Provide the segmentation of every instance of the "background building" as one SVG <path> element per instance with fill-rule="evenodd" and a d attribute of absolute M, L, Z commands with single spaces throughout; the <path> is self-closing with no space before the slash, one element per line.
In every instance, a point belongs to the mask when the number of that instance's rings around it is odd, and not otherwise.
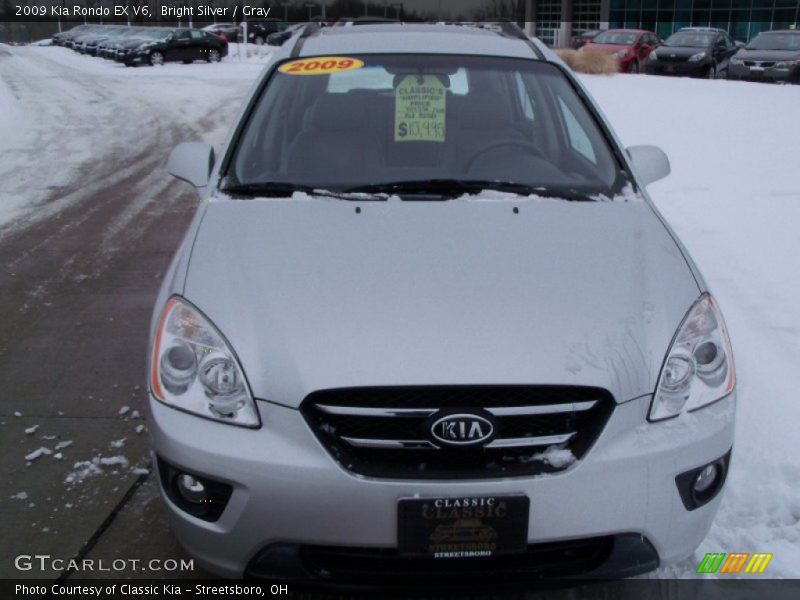
<path fill-rule="evenodd" d="M 530 31 L 552 46 L 568 46 L 571 36 L 586 30 L 602 28 L 632 28 L 653 30 L 665 38 L 679 28 L 689 26 L 710 26 L 727 30 L 736 40 L 747 41 L 763 30 L 800 28 L 800 0 L 527 0 L 526 17 Z"/>

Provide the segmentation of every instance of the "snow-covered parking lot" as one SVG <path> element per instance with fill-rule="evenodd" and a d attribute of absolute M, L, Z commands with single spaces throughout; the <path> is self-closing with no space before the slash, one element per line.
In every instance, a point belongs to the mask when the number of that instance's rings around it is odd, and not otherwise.
<path fill-rule="evenodd" d="M 143 412 L 144 349 L 149 306 L 168 258 L 193 207 L 185 187 L 172 182 L 161 166 L 173 144 L 183 139 L 204 139 L 219 146 L 239 103 L 263 65 L 264 57 L 240 61 L 233 55 L 221 63 L 131 69 L 55 47 L 0 47 L 0 261 L 0 376 L 8 392 L 0 397 L 3 467 L 9 475 L 0 507 L 9 518 L 11 532 L 0 544 L 4 561 L 0 573 L 11 576 L 7 558 L 19 552 L 23 540 L 34 549 L 48 548 L 55 554 L 113 551 L 113 545 L 102 545 L 105 518 L 116 506 L 119 522 L 135 529 L 141 521 L 163 527 L 152 481 L 146 481 L 147 443 L 137 416 Z M 704 552 L 769 552 L 775 554 L 764 576 L 800 578 L 800 451 L 795 440 L 800 413 L 797 391 L 800 387 L 800 270 L 797 265 L 800 248 L 800 177 L 798 171 L 800 87 L 624 75 L 583 77 L 625 144 L 660 144 L 672 161 L 672 176 L 650 187 L 654 201 L 688 248 L 715 293 L 727 319 L 738 369 L 739 401 L 733 463 L 721 509 L 708 537 L 691 560 L 655 572 L 655 577 L 691 577 Z M 153 553 L 174 551 L 164 531 L 153 529 L 125 537 Z M 76 364 L 59 366 L 56 395 L 37 383 L 34 366 L 68 357 Z M 144 255 L 149 241 L 167 239 L 158 250 Z M 85 307 L 99 307 L 114 324 L 110 325 Z M 84 543 L 100 530 L 100 536 L 87 551 Z M 99 367 L 89 356 L 110 355 Z"/>

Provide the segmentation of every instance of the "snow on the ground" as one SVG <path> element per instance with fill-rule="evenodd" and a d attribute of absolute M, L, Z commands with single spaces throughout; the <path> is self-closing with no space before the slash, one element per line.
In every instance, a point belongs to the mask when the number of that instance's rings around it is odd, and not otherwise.
<path fill-rule="evenodd" d="M 203 137 L 212 143 L 221 143 L 229 124 L 229 112 L 246 93 L 274 49 L 250 46 L 249 55 L 232 43 L 230 55 L 217 64 L 197 62 L 189 65 L 170 63 L 161 67 L 128 68 L 116 62 L 79 54 L 61 47 L 11 46 L 0 44 L 0 160 L 0 235 L 15 220 L 18 227 L 52 215 L 74 199 L 75 194 L 66 192 L 79 183 L 88 186 L 109 187 L 102 168 L 107 168 L 108 158 L 118 158 L 120 165 L 114 176 L 120 177 L 137 166 L 128 164 L 138 151 L 143 152 L 164 134 L 181 127 L 183 136 Z M 132 206 L 127 218 L 131 218 L 144 206 Z M 162 187 L 166 179 L 158 172 Z M 124 217 L 118 227 L 126 225 Z"/>
<path fill-rule="evenodd" d="M 657 571 L 656 576 L 691 576 L 705 552 L 771 552 L 775 554 L 764 576 L 797 578 L 800 574 L 800 456 L 796 439 L 800 408 L 796 393 L 800 386 L 800 302 L 800 269 L 796 266 L 800 253 L 800 177 L 798 173 L 800 142 L 800 86 L 778 86 L 739 82 L 695 80 L 626 75 L 617 77 L 587 76 L 583 79 L 626 145 L 657 144 L 671 157 L 672 176 L 649 187 L 653 200 L 691 253 L 723 310 L 732 340 L 738 379 L 737 429 L 730 475 L 721 508 L 708 537 L 691 560 Z"/>

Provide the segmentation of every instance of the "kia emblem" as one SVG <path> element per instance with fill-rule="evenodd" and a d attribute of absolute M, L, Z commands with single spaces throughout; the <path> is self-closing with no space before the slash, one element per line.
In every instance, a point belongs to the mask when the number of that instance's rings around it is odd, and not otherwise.
<path fill-rule="evenodd" d="M 480 444 L 490 438 L 494 432 L 494 426 L 490 420 L 477 414 L 449 414 L 434 421 L 430 428 L 431 435 L 436 441 L 446 445 L 461 446 L 468 446 Z"/>

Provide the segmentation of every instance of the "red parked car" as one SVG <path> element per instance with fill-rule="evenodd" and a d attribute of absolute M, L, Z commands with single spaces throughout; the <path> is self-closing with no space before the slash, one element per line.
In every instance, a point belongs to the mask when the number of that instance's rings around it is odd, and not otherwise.
<path fill-rule="evenodd" d="M 621 72 L 637 73 L 641 71 L 650 53 L 662 43 L 658 35 L 650 31 L 630 29 L 615 29 L 602 32 L 581 49 L 585 51 L 593 50 L 614 56 L 618 61 Z"/>

